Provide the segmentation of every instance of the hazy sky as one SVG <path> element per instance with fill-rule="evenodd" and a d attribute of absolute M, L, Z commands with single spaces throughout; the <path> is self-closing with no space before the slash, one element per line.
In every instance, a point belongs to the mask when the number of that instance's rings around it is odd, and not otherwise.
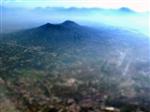
<path fill-rule="evenodd" d="M 1 0 L 1 5 L 5 6 L 18 7 L 34 8 L 37 7 L 89 7 L 87 8 L 92 7 L 109 8 L 114 8 L 127 7 L 137 11 L 143 12 L 144 11 L 148 11 L 149 9 L 149 0 Z"/>

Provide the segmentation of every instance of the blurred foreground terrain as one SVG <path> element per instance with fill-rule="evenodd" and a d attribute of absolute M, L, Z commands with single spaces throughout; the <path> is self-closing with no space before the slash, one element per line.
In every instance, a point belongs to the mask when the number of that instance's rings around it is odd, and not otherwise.
<path fill-rule="evenodd" d="M 3 112 L 150 112 L 150 42 L 149 38 L 135 32 L 131 32 L 114 28 L 106 28 L 96 29 L 80 25 L 72 21 L 66 21 L 60 24 L 52 24 L 48 23 L 38 27 L 30 29 L 7 34 L 1 34 L 0 37 L 0 111 Z"/>

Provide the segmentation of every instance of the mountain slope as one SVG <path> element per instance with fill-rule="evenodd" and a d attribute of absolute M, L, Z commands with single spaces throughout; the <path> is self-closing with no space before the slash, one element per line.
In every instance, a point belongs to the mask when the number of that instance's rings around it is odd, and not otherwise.
<path fill-rule="evenodd" d="M 106 103 L 105 105 L 112 106 L 124 110 L 127 108 L 134 111 L 139 108 L 147 112 L 149 111 L 150 97 L 149 93 L 150 89 L 149 84 L 150 80 L 149 76 L 150 72 L 149 47 L 149 39 L 142 35 L 127 31 L 111 28 L 107 28 L 95 29 L 80 25 L 72 21 L 66 21 L 60 24 L 53 24 L 47 23 L 41 26 L 34 28 L 17 32 L 1 35 L 0 48 L 0 77 L 4 85 L 4 90 L 12 94 L 12 98 L 19 102 L 19 107 L 22 109 L 28 110 L 27 104 L 32 108 L 39 110 L 47 110 L 51 110 L 48 105 L 51 105 L 58 110 L 57 101 L 59 102 L 58 105 L 65 106 L 66 102 L 69 98 L 77 99 L 77 103 L 82 107 L 87 100 L 91 103 L 94 102 L 92 106 L 93 110 L 98 106 L 100 106 Z M 16 104 L 18 108 L 18 103 L 16 103 Z"/>
<path fill-rule="evenodd" d="M 47 23 L 41 26 L 34 28 L 26 30 L 8 34 L 0 35 L 2 36 L 1 40 L 2 43 L 7 44 L 5 43 L 11 44 L 15 44 L 26 47 L 41 47 L 45 49 L 50 49 L 48 48 L 56 49 L 60 47 L 64 47 L 67 46 L 71 48 L 72 47 L 77 46 L 82 48 L 83 47 L 89 47 L 96 51 L 97 49 L 101 50 L 102 54 L 108 54 L 113 51 L 110 50 L 119 49 L 117 50 L 121 49 L 123 50 L 130 49 L 132 53 L 133 52 L 132 54 L 137 54 L 143 57 L 148 55 L 142 55 L 147 53 L 149 49 L 149 39 L 141 34 L 137 34 L 133 32 L 126 31 L 118 29 L 110 28 L 105 29 L 101 28 L 102 29 L 96 29 L 84 26 L 81 26 L 74 22 L 69 20 L 59 24 L 53 24 Z M 106 50 L 109 50 L 106 52 L 102 52 Z M 143 46 L 142 48 L 140 47 Z"/>
<path fill-rule="evenodd" d="M 16 42 L 19 44 L 32 45 L 45 45 L 49 44 L 49 45 L 53 43 L 54 44 L 69 42 L 73 42 L 74 43 L 76 41 L 81 42 L 80 40 L 84 41 L 88 40 L 89 42 L 94 41 L 100 42 L 102 41 L 106 41 L 113 40 L 112 42 L 114 41 L 118 43 L 116 44 L 121 44 L 125 42 L 130 44 L 131 45 L 135 45 L 147 41 L 147 39 L 143 38 L 145 36 L 134 33 L 128 32 L 130 31 L 125 31 L 117 29 L 109 28 L 111 29 L 95 29 L 84 26 L 81 26 L 74 22 L 69 20 L 59 24 L 53 24 L 47 23 L 43 25 L 36 28 L 31 29 L 17 32 L 4 35 L 2 35 L 3 41 L 6 40 L 6 42 L 11 40 Z M 97 41 L 98 39 L 100 41 Z"/>
<path fill-rule="evenodd" d="M 17 41 L 18 43 L 22 42 L 21 43 L 33 45 L 44 45 L 56 43 L 57 44 L 63 42 L 63 43 L 68 41 L 72 42 L 77 40 L 75 39 L 84 38 L 85 38 L 86 35 L 88 39 L 91 35 L 90 30 L 87 28 L 85 28 L 73 22 L 69 21 L 65 21 L 64 23 L 60 24 L 52 24 L 48 23 L 39 27 L 27 30 L 14 33 L 10 34 L 11 35 L 6 35 L 5 34 L 4 39 L 8 40 L 12 39 L 11 40 Z M 8 37 L 9 39 L 7 39 Z M 6 38 L 5 37 L 6 36 Z"/>

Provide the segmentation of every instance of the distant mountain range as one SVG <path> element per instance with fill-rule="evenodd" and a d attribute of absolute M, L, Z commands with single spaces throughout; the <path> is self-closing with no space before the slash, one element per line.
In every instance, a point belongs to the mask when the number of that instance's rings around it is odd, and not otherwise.
<path fill-rule="evenodd" d="M 95 12 L 110 12 L 119 13 L 117 12 L 124 13 L 136 13 L 135 11 L 131 9 L 126 7 L 122 7 L 117 9 L 111 9 L 97 8 L 80 8 L 72 7 L 68 8 L 60 7 L 47 7 L 45 8 L 39 7 L 35 8 L 31 11 L 37 12 L 41 12 L 45 13 L 43 12 L 44 10 L 46 14 L 46 12 L 52 12 L 56 11 L 61 12 L 67 12 L 76 13 L 74 12 L 79 13 Z M 21 8 L 12 8 L 8 7 L 0 6 L 1 9 L 5 11 L 10 11 L 14 10 L 13 11 L 25 10 L 27 9 Z"/>
<path fill-rule="evenodd" d="M 81 14 L 96 13 L 112 13 L 116 14 L 120 13 L 118 14 L 123 13 L 130 13 L 128 14 L 133 13 L 131 14 L 138 13 L 133 10 L 126 7 L 118 8 L 120 9 L 110 9 L 96 8 L 77 8 L 73 7 L 69 8 L 58 7 L 54 8 L 53 7 L 49 7 L 43 8 L 39 7 L 32 10 L 36 12 L 42 12 L 42 13 L 46 12 L 44 13 L 52 12 L 67 13 L 67 12 L 77 14 Z"/>

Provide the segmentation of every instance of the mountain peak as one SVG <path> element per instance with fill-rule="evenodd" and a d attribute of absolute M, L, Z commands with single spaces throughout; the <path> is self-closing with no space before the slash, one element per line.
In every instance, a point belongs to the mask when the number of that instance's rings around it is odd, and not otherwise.
<path fill-rule="evenodd" d="M 62 25 L 68 26 L 72 25 L 70 26 L 78 26 L 78 24 L 72 21 L 68 20 L 67 20 L 63 22 Z"/>
<path fill-rule="evenodd" d="M 118 10 L 125 12 L 132 12 L 134 11 L 126 7 L 122 7 Z"/>
<path fill-rule="evenodd" d="M 64 22 L 59 24 L 55 24 L 47 23 L 39 27 L 41 28 L 48 29 L 54 27 L 61 27 L 59 26 L 68 27 L 73 27 L 80 26 L 78 24 L 72 21 L 68 20 L 64 21 Z"/>
<path fill-rule="evenodd" d="M 55 25 L 54 24 L 48 23 L 45 24 L 39 27 L 42 28 L 46 28 L 46 29 L 51 27 Z"/>
<path fill-rule="evenodd" d="M 49 28 L 55 26 L 80 26 L 78 24 L 73 21 L 67 20 L 65 21 L 64 22 L 59 24 L 55 24 L 47 23 L 39 27 L 45 28 Z"/>
<path fill-rule="evenodd" d="M 42 26 L 49 27 L 53 25 L 55 24 L 47 23 Z"/>
<path fill-rule="evenodd" d="M 53 25 L 51 23 L 46 23 L 45 26 Z"/>

